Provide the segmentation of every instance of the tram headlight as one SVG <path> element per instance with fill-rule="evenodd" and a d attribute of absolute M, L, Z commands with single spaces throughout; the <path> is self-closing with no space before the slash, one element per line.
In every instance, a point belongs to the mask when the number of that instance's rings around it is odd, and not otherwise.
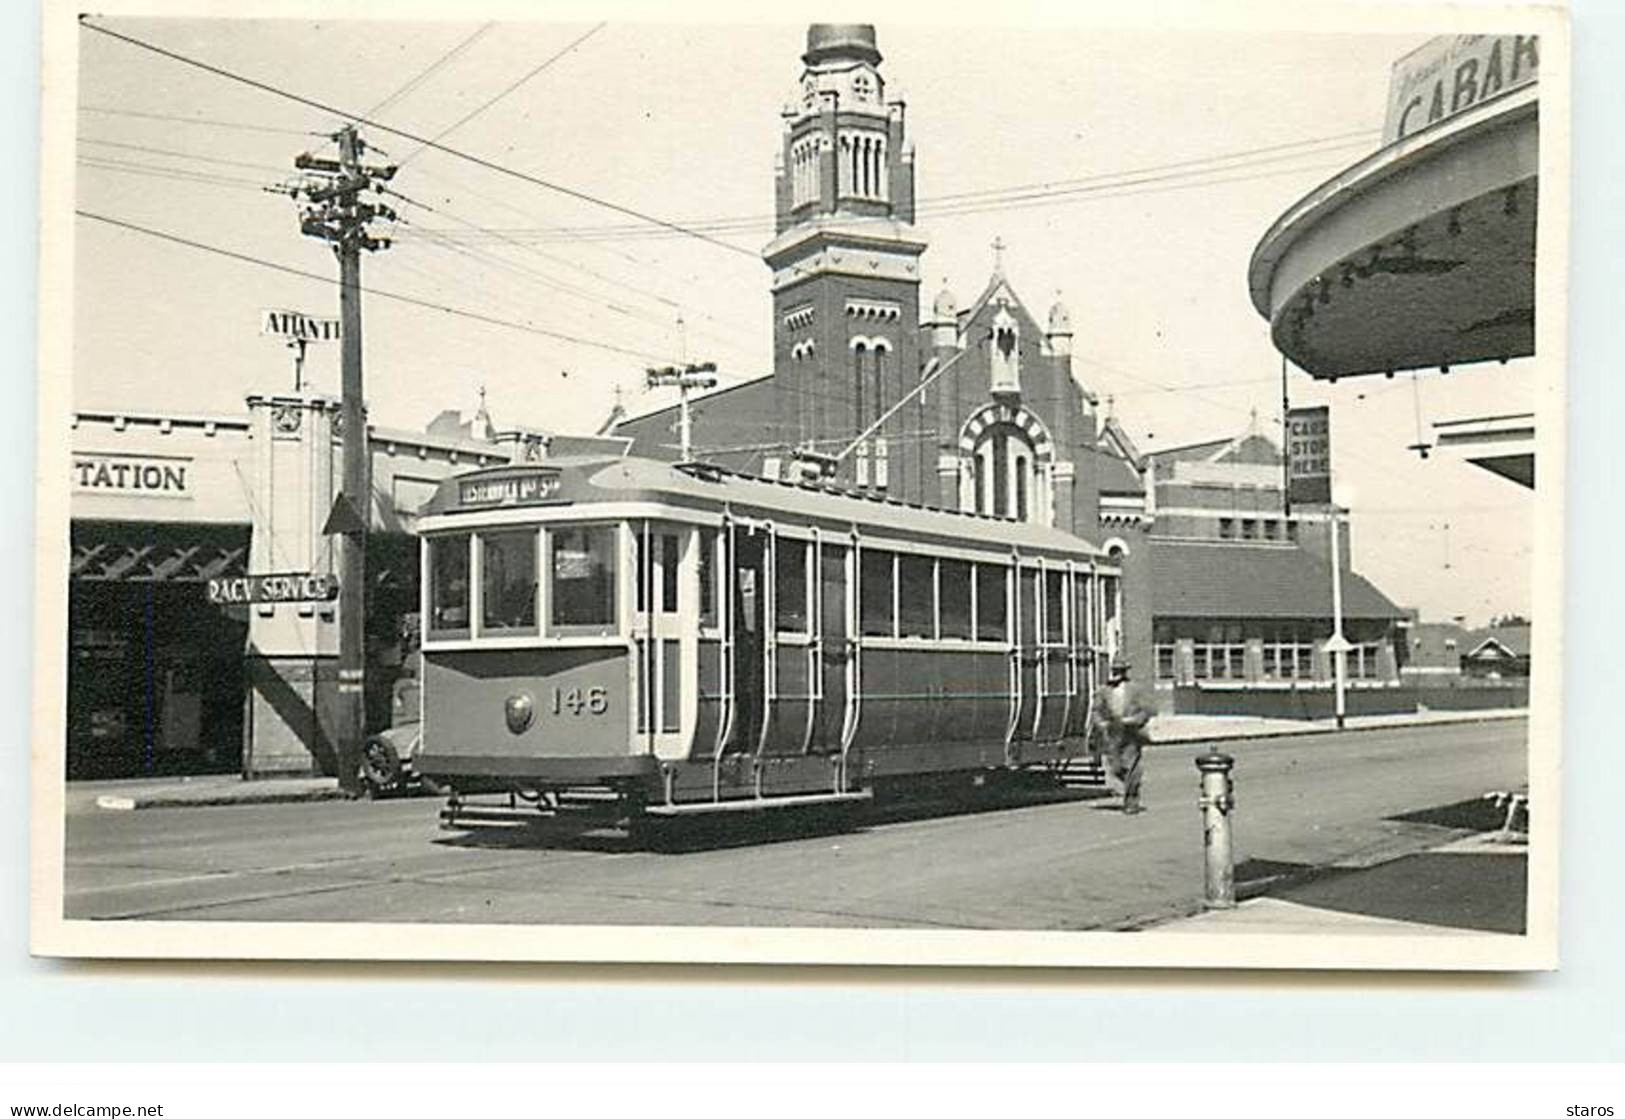
<path fill-rule="evenodd" d="M 509 730 L 516 735 L 524 732 L 531 724 L 534 714 L 534 702 L 529 695 L 521 693 L 509 696 L 504 705 L 506 722 Z"/>

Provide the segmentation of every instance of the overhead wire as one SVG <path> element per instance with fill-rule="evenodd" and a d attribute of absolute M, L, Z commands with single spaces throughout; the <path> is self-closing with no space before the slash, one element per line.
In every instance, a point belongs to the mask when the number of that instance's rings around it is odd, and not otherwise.
<path fill-rule="evenodd" d="M 607 26 L 607 21 L 601 21 L 576 39 L 537 65 L 493 96 L 436 134 L 421 147 L 403 157 L 397 164 L 403 166 L 428 148 L 437 146 L 438 141 L 460 128 L 517 90 L 558 61 L 575 50 L 589 38 Z"/>
<path fill-rule="evenodd" d="M 696 231 L 687 230 L 682 225 L 597 196 L 589 192 L 554 182 L 441 143 L 434 139 L 357 114 L 265 81 L 244 75 L 95 23 L 81 15 L 80 26 L 155 54 L 278 97 L 315 109 L 330 116 L 352 121 L 413 142 L 494 172 L 594 205 L 679 232 L 735 253 L 756 257 L 754 252 Z"/>
<path fill-rule="evenodd" d="M 88 145 L 133 151 L 168 157 L 189 159 L 199 162 L 273 172 L 281 174 L 284 169 L 270 164 L 251 161 L 236 160 L 153 146 L 88 137 L 80 137 L 77 142 Z"/>
<path fill-rule="evenodd" d="M 521 322 L 499 318 L 468 309 L 439 303 L 405 294 L 363 285 L 358 289 L 367 294 L 484 323 L 647 360 L 670 361 L 668 356 L 598 341 Z M 247 253 L 221 247 L 121 219 L 81 209 L 75 209 L 78 216 L 207 253 L 337 287 L 341 282 L 334 277 L 289 266 Z"/>
<path fill-rule="evenodd" d="M 405 97 L 459 56 L 495 26 L 495 21 L 488 21 L 446 51 L 389 95 L 368 110 L 367 115 L 373 116 Z"/>
<path fill-rule="evenodd" d="M 319 131 L 272 126 L 262 124 L 196 117 L 93 105 L 79 105 L 77 111 L 82 112 L 170 122 L 237 130 L 306 137 L 325 135 Z"/>

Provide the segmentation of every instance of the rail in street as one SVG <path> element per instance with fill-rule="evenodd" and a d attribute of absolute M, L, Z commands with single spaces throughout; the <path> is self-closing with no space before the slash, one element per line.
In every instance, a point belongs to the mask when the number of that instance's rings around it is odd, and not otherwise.
<path fill-rule="evenodd" d="M 845 832 L 790 816 L 753 821 L 743 836 L 671 850 L 642 849 L 620 834 L 542 827 L 520 832 L 440 832 L 432 798 L 357 804 L 337 802 L 71 813 L 67 823 L 66 915 L 71 918 L 195 920 L 549 923 L 1045 929 L 1135 928 L 1201 907 L 1204 862 L 1194 759 L 1202 744 L 1157 746 L 1148 755 L 1144 816 L 1124 817 L 1112 799 L 1072 795 L 960 811 L 926 808 L 883 810 Z M 1523 784 L 1526 778 L 1527 721 L 1503 720 L 1237 743 L 1235 841 L 1237 863 L 1286 868 L 1370 864 L 1435 846 L 1455 834 L 1445 826 L 1396 818 Z"/>

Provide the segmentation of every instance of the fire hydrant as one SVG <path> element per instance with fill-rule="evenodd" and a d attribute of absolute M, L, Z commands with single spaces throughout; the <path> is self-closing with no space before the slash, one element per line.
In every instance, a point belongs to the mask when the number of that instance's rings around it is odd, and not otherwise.
<path fill-rule="evenodd" d="M 1235 804 L 1231 774 L 1234 764 L 1234 757 L 1214 751 L 1197 757 L 1195 763 L 1201 775 L 1201 797 L 1198 803 L 1203 813 L 1205 861 L 1205 894 L 1209 908 L 1230 908 L 1235 906 L 1233 851 L 1229 815 Z"/>

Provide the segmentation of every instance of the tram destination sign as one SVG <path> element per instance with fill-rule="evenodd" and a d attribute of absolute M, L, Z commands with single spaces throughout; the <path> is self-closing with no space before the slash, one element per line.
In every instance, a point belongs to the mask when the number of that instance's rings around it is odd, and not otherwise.
<path fill-rule="evenodd" d="M 477 507 L 548 502 L 557 497 L 561 484 L 561 477 L 557 471 L 546 471 L 499 477 L 470 479 L 460 482 L 458 493 L 459 505 Z"/>
<path fill-rule="evenodd" d="M 328 574 L 300 573 L 275 573 L 269 574 L 211 578 L 207 582 L 208 601 L 217 605 L 244 605 L 248 604 L 329 601 L 338 598 L 339 586 L 336 576 Z"/>

